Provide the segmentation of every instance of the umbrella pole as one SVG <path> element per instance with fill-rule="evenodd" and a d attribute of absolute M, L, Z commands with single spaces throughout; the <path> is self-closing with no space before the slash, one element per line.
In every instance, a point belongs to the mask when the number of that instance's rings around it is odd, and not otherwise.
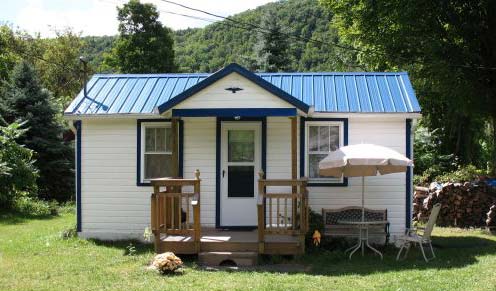
<path fill-rule="evenodd" d="M 362 222 L 366 221 L 365 220 L 365 216 L 364 201 L 364 183 L 365 179 L 363 175 L 362 178 Z"/>

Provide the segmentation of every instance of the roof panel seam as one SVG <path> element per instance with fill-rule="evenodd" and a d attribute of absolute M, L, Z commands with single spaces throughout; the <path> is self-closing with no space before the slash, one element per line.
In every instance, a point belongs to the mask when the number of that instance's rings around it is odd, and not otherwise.
<path fill-rule="evenodd" d="M 108 80 L 109 79 L 105 79 L 103 84 L 100 88 L 95 95 L 95 96 L 99 96 L 98 95 L 105 86 L 107 84 Z M 83 100 L 86 99 L 87 99 L 91 102 L 94 102 L 95 99 L 90 97 L 88 91 L 87 96 L 84 97 Z M 85 106 L 84 110 L 85 111 L 80 113 L 82 114 L 86 114 L 88 110 L 89 110 L 92 103 L 91 103 L 87 106 Z M 83 104 L 80 105 L 83 106 Z M 92 112 L 91 112 L 89 113 L 94 113 Z"/>
<path fill-rule="evenodd" d="M 380 92 L 378 83 L 377 76 L 374 76 L 374 79 L 378 96 L 381 106 L 383 112 L 385 112 L 386 111 L 385 106 L 383 102 L 383 99 L 381 97 L 381 92 Z"/>
<path fill-rule="evenodd" d="M 354 80 L 354 84 L 355 90 L 358 106 L 358 110 L 361 111 L 362 111 L 361 108 L 361 101 L 360 96 L 358 92 L 358 85 L 356 79 L 356 75 L 353 76 Z"/>
<path fill-rule="evenodd" d="M 402 78 L 400 76 L 399 78 L 400 80 L 399 82 L 397 79 L 396 81 L 398 82 L 398 86 L 400 87 L 400 91 L 404 99 L 406 99 L 408 103 L 408 106 L 410 106 L 410 109 L 406 111 L 412 111 L 413 113 L 414 109 L 413 106 L 407 92 L 406 93 L 405 85 Z M 401 81 L 401 86 L 399 84 L 400 81 Z"/>
<path fill-rule="evenodd" d="M 150 95 L 149 93 L 148 96 L 145 101 L 141 107 L 142 108 L 138 111 L 142 112 L 147 103 L 151 96 L 151 94 L 155 88 L 160 79 L 158 78 L 156 78 L 156 80 L 152 87 L 150 91 Z M 137 105 L 139 105 L 138 103 Z"/>
<path fill-rule="evenodd" d="M 348 112 L 350 111 L 349 100 L 347 86 L 346 79 L 345 75 L 343 75 L 344 87 L 345 99 L 346 107 Z"/>
<path fill-rule="evenodd" d="M 366 76 L 364 74 L 363 79 L 364 77 L 364 82 L 367 95 L 367 96 L 369 103 L 370 109 L 373 113 L 375 111 L 372 103 L 372 97 L 371 97 L 369 88 Z"/>
<path fill-rule="evenodd" d="M 124 84 L 128 82 L 128 78 L 125 78 L 125 82 L 124 83 L 118 91 L 115 98 L 114 99 L 110 104 L 109 106 L 108 104 L 108 107 L 107 112 L 110 109 L 117 99 L 117 98 L 122 91 L 125 86 Z M 102 103 L 106 101 L 106 99 L 102 102 Z M 114 85 L 115 87 L 115 84 Z"/>
<path fill-rule="evenodd" d="M 152 108 L 155 108 L 157 103 L 159 102 L 160 98 L 160 97 L 167 86 L 167 84 L 171 78 L 167 78 L 164 84 L 164 85 L 160 91 L 161 92 L 157 95 L 158 97 L 156 101 L 155 101 Z"/>
<path fill-rule="evenodd" d="M 394 99 L 391 92 L 387 78 L 388 77 L 384 77 L 384 81 L 390 98 L 392 103 L 393 109 L 394 111 L 398 111 L 397 107 L 396 109 L 396 104 L 394 103 Z"/>
<path fill-rule="evenodd" d="M 120 113 L 121 110 L 126 102 L 126 101 L 129 97 L 134 89 L 136 85 L 139 81 L 139 80 L 137 77 L 136 80 L 133 84 L 127 95 L 125 97 L 122 103 L 116 111 L 118 113 Z"/>

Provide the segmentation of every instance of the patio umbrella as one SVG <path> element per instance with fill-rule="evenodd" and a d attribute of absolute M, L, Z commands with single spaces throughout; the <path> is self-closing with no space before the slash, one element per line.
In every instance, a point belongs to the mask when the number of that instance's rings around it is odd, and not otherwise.
<path fill-rule="evenodd" d="M 405 172 L 409 166 L 413 166 L 412 160 L 393 150 L 386 147 L 370 144 L 356 144 L 342 147 L 332 152 L 319 163 L 319 174 L 323 176 L 342 177 L 340 176 L 351 177 L 362 177 L 362 221 L 365 220 L 364 200 L 365 180 L 364 176 L 373 176 L 401 172 Z"/>

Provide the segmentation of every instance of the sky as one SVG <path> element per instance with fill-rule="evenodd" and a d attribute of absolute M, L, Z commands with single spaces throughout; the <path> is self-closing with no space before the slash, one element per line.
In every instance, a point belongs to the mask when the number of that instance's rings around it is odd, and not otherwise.
<path fill-rule="evenodd" d="M 70 27 L 76 32 L 81 32 L 83 36 L 90 35 L 100 36 L 117 34 L 116 5 L 120 6 L 127 1 L 121 0 L 0 0 L 0 22 L 9 24 L 32 33 L 40 33 L 42 37 L 53 37 L 56 30 L 61 30 Z M 229 16 L 277 0 L 172 0 L 176 2 L 188 6 L 224 16 Z M 140 0 L 143 2 L 152 3 L 156 5 L 160 13 L 160 21 L 165 25 L 175 30 L 191 27 L 202 27 L 211 23 L 206 21 L 171 14 L 167 12 L 179 13 L 214 20 L 214 17 L 166 3 L 160 0 Z"/>

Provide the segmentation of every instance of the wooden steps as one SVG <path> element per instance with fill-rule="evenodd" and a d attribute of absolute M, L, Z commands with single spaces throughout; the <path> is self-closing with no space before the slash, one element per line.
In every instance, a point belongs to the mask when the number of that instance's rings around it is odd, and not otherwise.
<path fill-rule="evenodd" d="M 253 266 L 257 264 L 258 256 L 257 252 L 225 252 L 203 252 L 199 253 L 198 257 L 200 265 L 211 266 Z"/>

